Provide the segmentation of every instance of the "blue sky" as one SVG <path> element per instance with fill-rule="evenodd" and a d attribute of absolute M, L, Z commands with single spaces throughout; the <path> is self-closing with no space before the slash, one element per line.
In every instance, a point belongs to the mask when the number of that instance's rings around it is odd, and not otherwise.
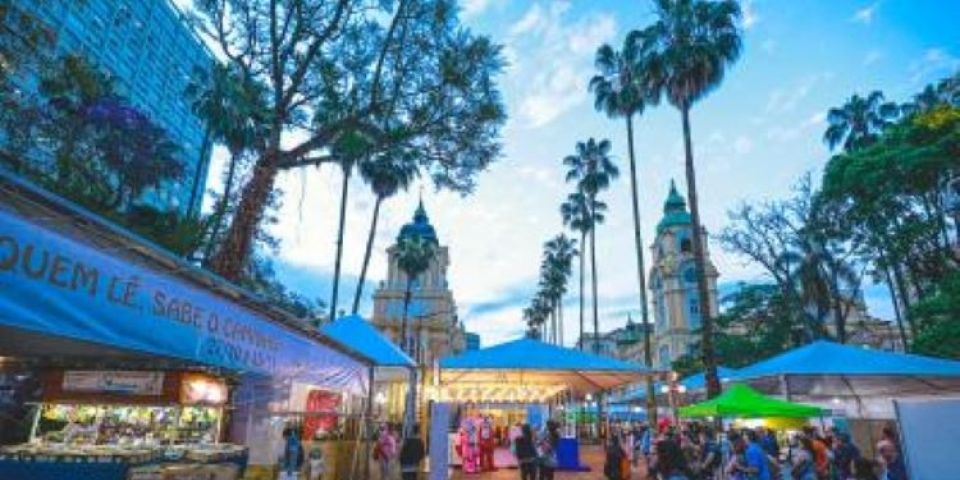
<path fill-rule="evenodd" d="M 960 68 L 959 0 L 757 0 L 744 3 L 745 18 L 744 53 L 721 87 L 695 107 L 692 119 L 704 224 L 713 233 L 727 224 L 726 212 L 740 203 L 782 198 L 806 171 L 817 177 L 829 154 L 821 141 L 826 109 L 840 104 L 853 93 L 882 89 L 890 99 L 903 100 L 924 85 Z M 650 23 L 651 7 L 647 0 L 541 1 L 469 0 L 462 2 L 465 23 L 501 43 L 510 64 L 501 81 L 510 118 L 503 132 L 504 156 L 481 177 L 475 194 L 466 198 L 425 189 L 424 201 L 442 242 L 451 248 L 450 280 L 463 321 L 488 344 L 515 337 L 524 329 L 519 312 L 535 289 L 542 242 L 562 229 L 557 206 L 572 188 L 564 183 L 560 159 L 572 152 L 575 142 L 592 136 L 612 139 L 616 160 L 627 173 L 624 125 L 595 113 L 586 86 L 596 48 L 605 41 L 620 44 L 628 31 Z M 285 195 L 274 232 L 282 241 L 277 260 L 280 277 L 306 296 L 327 298 L 333 261 L 339 182 L 338 170 L 331 168 L 284 174 L 278 182 Z M 639 310 L 627 177 L 621 177 L 605 197 L 612 210 L 598 237 L 599 286 L 602 330 L 623 324 L 627 313 Z M 679 114 L 668 105 L 649 111 L 638 121 L 637 140 L 644 241 L 650 245 L 671 177 L 683 182 Z M 340 304 L 349 304 L 360 265 L 373 201 L 366 185 L 352 184 L 344 265 L 347 277 Z M 374 284 L 385 277 L 385 251 L 401 225 L 411 219 L 418 188 L 385 204 L 369 276 Z M 725 285 L 762 279 L 760 270 L 711 243 L 711 252 Z M 884 319 L 893 317 L 884 287 L 866 291 L 872 313 Z M 576 299 L 568 299 L 567 333 L 575 330 Z"/>

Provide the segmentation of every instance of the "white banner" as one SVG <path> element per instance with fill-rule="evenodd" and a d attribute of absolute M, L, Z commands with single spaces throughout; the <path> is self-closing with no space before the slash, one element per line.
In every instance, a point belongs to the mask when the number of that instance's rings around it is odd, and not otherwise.
<path fill-rule="evenodd" d="M 126 371 L 87 371 L 73 370 L 64 372 L 62 389 L 67 392 L 114 393 L 136 395 L 160 395 L 163 391 L 164 372 Z"/>

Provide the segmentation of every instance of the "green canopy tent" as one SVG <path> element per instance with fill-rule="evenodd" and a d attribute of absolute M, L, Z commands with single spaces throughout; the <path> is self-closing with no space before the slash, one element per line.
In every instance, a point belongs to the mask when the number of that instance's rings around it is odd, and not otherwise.
<path fill-rule="evenodd" d="M 784 401 L 764 395 L 743 384 L 733 384 L 724 393 L 714 399 L 680 408 L 679 415 L 686 417 L 724 417 L 747 418 L 777 417 L 782 418 L 805 418 L 821 416 L 825 411 L 819 407 Z"/>

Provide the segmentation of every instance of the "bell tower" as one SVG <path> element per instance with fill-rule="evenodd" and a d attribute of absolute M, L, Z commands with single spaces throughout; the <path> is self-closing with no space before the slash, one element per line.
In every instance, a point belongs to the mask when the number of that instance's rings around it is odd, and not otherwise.
<path fill-rule="evenodd" d="M 669 192 L 664 205 L 663 216 L 657 226 L 656 236 L 652 248 L 652 260 L 649 278 L 654 316 L 654 334 L 653 351 L 654 363 L 661 368 L 669 368 L 673 360 L 692 351 L 692 347 L 699 342 L 699 330 L 701 326 L 701 319 L 696 267 L 693 252 L 693 225 L 684 197 L 679 194 L 672 180 Z M 719 273 L 710 258 L 706 232 L 702 229 L 699 233 L 703 241 L 710 310 L 714 318 L 718 312 L 716 283 Z"/>
<path fill-rule="evenodd" d="M 388 260 L 387 277 L 373 294 L 374 306 L 373 323 L 397 344 L 402 345 L 400 341 L 404 306 L 404 298 L 407 286 L 407 276 L 398 265 L 397 246 L 404 238 L 419 237 L 434 245 L 435 254 L 427 270 L 412 280 L 412 291 L 407 314 L 408 338 L 411 344 L 419 346 L 413 357 L 420 364 L 430 366 L 436 358 L 464 351 L 466 344 L 463 325 L 458 319 L 455 300 L 447 282 L 447 272 L 450 264 L 448 247 L 441 245 L 421 200 L 414 213 L 413 220 L 402 227 L 395 244 L 387 249 Z"/>

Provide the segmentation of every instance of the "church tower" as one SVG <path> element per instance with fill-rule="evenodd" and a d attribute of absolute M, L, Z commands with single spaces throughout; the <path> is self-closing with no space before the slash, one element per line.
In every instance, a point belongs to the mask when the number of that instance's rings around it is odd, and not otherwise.
<path fill-rule="evenodd" d="M 387 249 L 389 259 L 386 279 L 373 294 L 374 306 L 373 323 L 397 344 L 401 345 L 400 339 L 404 305 L 404 298 L 407 286 L 407 276 L 399 267 L 396 253 L 398 244 L 405 238 L 420 237 L 434 245 L 435 255 L 427 270 L 412 280 L 412 293 L 407 315 L 408 335 L 412 344 L 419 346 L 413 356 L 420 364 L 429 366 L 440 357 L 461 352 L 465 349 L 465 338 L 463 326 L 458 320 L 455 301 L 447 283 L 447 272 L 449 265 L 449 248 L 440 245 L 435 229 L 430 223 L 427 213 L 421 201 L 416 210 L 412 221 L 402 227 L 395 244 Z"/>
<path fill-rule="evenodd" d="M 656 237 L 652 249 L 652 265 L 649 276 L 654 316 L 654 363 L 661 368 L 669 368 L 672 361 L 691 351 L 694 344 L 699 342 L 699 329 L 701 325 L 700 307 L 692 240 L 693 230 L 691 214 L 687 211 L 685 199 L 676 190 L 675 184 L 671 181 L 670 190 L 664 205 L 664 215 L 657 226 Z M 710 258 L 706 232 L 702 230 L 700 234 L 703 240 L 710 308 L 714 318 L 718 312 L 716 283 L 718 272 Z"/>

